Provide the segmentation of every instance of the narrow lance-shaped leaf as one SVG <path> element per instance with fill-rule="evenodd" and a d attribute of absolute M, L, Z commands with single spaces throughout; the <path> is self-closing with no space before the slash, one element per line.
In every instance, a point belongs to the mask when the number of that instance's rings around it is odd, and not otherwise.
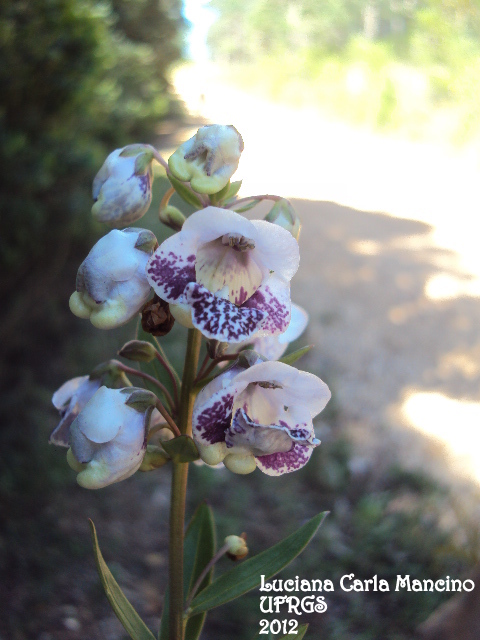
<path fill-rule="evenodd" d="M 96 531 L 93 521 L 89 519 L 93 543 L 95 558 L 98 571 L 105 593 L 116 615 L 127 632 L 133 640 L 155 640 L 155 636 L 150 631 L 123 593 L 110 571 L 104 560 L 99 547 Z"/>
<path fill-rule="evenodd" d="M 295 532 L 269 549 L 249 559 L 221 576 L 194 598 L 188 615 L 194 615 L 219 606 L 237 598 L 258 586 L 261 580 L 260 576 L 264 575 L 265 579 L 269 579 L 290 563 L 308 544 L 322 523 L 328 512 L 323 512 L 313 518 Z"/>
<path fill-rule="evenodd" d="M 203 570 L 215 553 L 215 527 L 212 509 L 205 503 L 201 503 L 197 508 L 187 528 L 184 543 L 184 591 L 185 599 Z M 200 635 L 206 613 L 202 613 L 189 619 L 186 626 L 185 635 L 185 640 L 197 640 Z M 169 594 L 167 589 L 164 600 L 164 605 L 159 636 L 159 640 L 169 640 Z M 200 589 L 211 583 L 213 569 L 205 579 Z"/>
<path fill-rule="evenodd" d="M 309 352 L 313 347 L 313 345 L 308 345 L 295 351 L 280 358 L 279 361 L 288 365 L 292 365 L 301 358 Z"/>

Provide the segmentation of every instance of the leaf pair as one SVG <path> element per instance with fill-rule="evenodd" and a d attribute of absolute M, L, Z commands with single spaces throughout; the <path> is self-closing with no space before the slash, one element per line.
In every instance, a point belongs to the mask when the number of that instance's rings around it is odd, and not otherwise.
<path fill-rule="evenodd" d="M 222 605 L 237 598 L 260 585 L 262 574 L 267 581 L 291 562 L 308 544 L 324 520 L 327 512 L 323 512 L 313 518 L 295 532 L 269 549 L 241 563 L 212 582 L 213 568 L 206 577 L 189 608 L 184 640 L 198 640 L 207 611 Z M 186 531 L 184 549 L 184 595 L 185 599 L 215 553 L 215 530 L 213 514 L 209 506 L 203 502 L 197 509 Z M 105 563 L 100 551 L 94 524 L 90 520 L 96 562 L 104 590 L 116 615 L 133 640 L 155 640 L 153 635 L 143 622 L 123 593 Z M 167 588 L 159 636 L 159 640 L 168 640 L 169 630 L 169 600 Z M 307 626 L 303 625 L 295 637 L 299 640 L 304 636 Z M 283 640 L 293 637 L 289 633 Z"/>

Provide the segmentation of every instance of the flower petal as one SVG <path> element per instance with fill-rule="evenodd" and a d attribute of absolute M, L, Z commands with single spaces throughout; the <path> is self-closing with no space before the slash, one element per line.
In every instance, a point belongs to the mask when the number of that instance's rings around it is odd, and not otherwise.
<path fill-rule="evenodd" d="M 70 401 L 79 388 L 89 380 L 89 375 L 74 378 L 64 383 L 52 396 L 52 402 L 55 408 L 59 410 L 67 407 Z"/>
<path fill-rule="evenodd" d="M 113 439 L 119 432 L 125 419 L 125 415 L 135 411 L 124 404 L 126 399 L 121 390 L 112 389 L 102 386 L 85 406 L 78 416 L 75 421 L 75 428 L 79 430 L 88 440 L 94 443 L 106 443 Z M 75 452 L 75 456 L 79 459 Z"/>
<path fill-rule="evenodd" d="M 267 315 L 265 311 L 253 308 L 238 307 L 227 300 L 217 297 L 200 284 L 190 282 L 185 289 L 185 300 L 192 308 L 192 323 L 197 328 L 208 338 L 216 339 L 225 342 L 234 343 L 244 341 L 257 332 L 267 319 Z"/>
<path fill-rule="evenodd" d="M 148 261 L 146 271 L 148 281 L 160 298 L 171 303 L 179 301 L 187 284 L 196 280 L 195 271 L 195 244 L 180 231 L 163 242 Z"/>
<path fill-rule="evenodd" d="M 196 265 L 196 274 L 198 282 L 214 293 L 222 289 L 226 284 L 229 292 L 229 300 L 238 305 L 244 303 L 260 286 L 264 278 L 264 271 L 258 264 L 254 257 L 251 249 L 240 251 L 224 242 L 222 238 L 218 238 L 210 242 L 203 244 L 197 252 Z"/>
<path fill-rule="evenodd" d="M 271 454 L 270 455 L 260 456 L 256 458 L 258 468 L 267 475 L 273 476 L 277 476 L 295 471 L 303 467 L 309 460 L 313 452 L 313 448 L 294 443 L 290 451 Z"/>
<path fill-rule="evenodd" d="M 257 233 L 255 234 L 256 248 L 269 270 L 274 271 L 276 276 L 289 281 L 294 276 L 298 269 L 300 260 L 298 243 L 290 232 L 277 225 L 271 223 L 264 220 L 254 220 L 250 222 L 255 228 Z"/>
<path fill-rule="evenodd" d="M 258 382 L 266 382 L 278 384 L 281 389 L 265 389 L 266 392 L 281 392 L 283 404 L 288 407 L 299 405 L 305 407 L 313 418 L 325 407 L 331 396 L 328 386 L 318 377 L 307 372 L 300 371 L 295 368 L 280 362 L 272 362 L 268 361 L 259 363 L 239 374 L 235 380 L 235 386 L 245 388 L 249 383 Z M 253 415 L 249 410 L 249 415 Z"/>
<path fill-rule="evenodd" d="M 194 410 L 192 420 L 192 431 L 195 441 L 202 445 L 211 445 L 225 440 L 225 431 L 230 425 L 234 395 L 227 389 L 222 389 L 212 395 L 209 399 Z"/>
<path fill-rule="evenodd" d="M 290 296 L 290 287 L 289 283 L 272 275 L 265 283 L 261 285 L 251 298 L 246 301 L 243 306 L 248 308 L 261 310 L 267 315 L 261 326 L 261 331 L 259 337 L 266 335 L 275 335 L 284 332 L 288 327 L 290 320 L 291 307 Z"/>
<path fill-rule="evenodd" d="M 225 441 L 228 449 L 235 448 L 235 453 L 246 452 L 251 452 L 255 457 L 290 451 L 294 442 L 306 446 L 314 446 L 311 442 L 311 433 L 309 429 L 299 428 L 292 430 L 287 425 L 275 424 L 267 425 L 259 424 L 250 419 L 246 412 L 242 409 L 238 409 L 235 413 L 230 426 L 225 433 Z"/>
<path fill-rule="evenodd" d="M 303 333 L 307 326 L 309 321 L 309 315 L 303 308 L 296 304 L 292 303 L 291 308 L 291 320 L 285 332 L 278 336 L 278 341 L 282 344 L 288 345 L 288 343 L 292 342 L 298 338 Z"/>

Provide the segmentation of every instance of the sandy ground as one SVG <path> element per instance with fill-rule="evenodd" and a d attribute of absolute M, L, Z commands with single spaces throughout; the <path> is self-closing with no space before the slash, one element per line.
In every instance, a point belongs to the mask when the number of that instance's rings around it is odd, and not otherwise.
<path fill-rule="evenodd" d="M 242 134 L 246 147 L 235 179 L 244 179 L 240 196 L 271 192 L 292 198 L 303 221 L 300 270 L 293 282 L 293 299 L 307 308 L 312 317 L 306 338 L 318 347 L 305 365 L 320 373 L 327 369 L 336 373 L 332 381 L 338 407 L 358 446 L 357 464 L 361 467 L 398 456 L 409 466 L 427 468 L 444 480 L 475 488 L 480 479 L 479 427 L 480 423 L 480 258 L 476 232 L 479 207 L 480 149 L 472 144 L 459 150 L 442 144 L 409 141 L 381 135 L 328 119 L 316 108 L 295 109 L 270 102 L 227 84 L 214 67 L 184 68 L 176 74 L 175 87 L 191 112 L 213 122 L 234 124 Z"/>

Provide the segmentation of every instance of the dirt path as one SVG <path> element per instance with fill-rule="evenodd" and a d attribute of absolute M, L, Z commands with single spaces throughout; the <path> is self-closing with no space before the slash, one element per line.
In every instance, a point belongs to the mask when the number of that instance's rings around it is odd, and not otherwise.
<path fill-rule="evenodd" d="M 245 139 L 245 150 L 237 176 L 244 179 L 241 194 L 277 193 L 294 198 L 303 222 L 301 268 L 293 283 L 293 298 L 309 310 L 311 318 L 307 339 L 319 347 L 306 365 L 317 371 L 335 371 L 333 386 L 342 416 L 358 444 L 358 468 L 399 456 L 409 466 L 427 467 L 444 480 L 470 483 L 474 491 L 480 479 L 479 429 L 480 411 L 480 253 L 477 248 L 476 222 L 480 208 L 478 189 L 480 174 L 479 152 L 472 147 L 461 151 L 438 144 L 413 142 L 382 136 L 327 119 L 314 109 L 297 110 L 276 105 L 225 84 L 214 69 L 184 70 L 176 76 L 176 88 L 191 110 L 211 121 L 234 123 Z"/>

